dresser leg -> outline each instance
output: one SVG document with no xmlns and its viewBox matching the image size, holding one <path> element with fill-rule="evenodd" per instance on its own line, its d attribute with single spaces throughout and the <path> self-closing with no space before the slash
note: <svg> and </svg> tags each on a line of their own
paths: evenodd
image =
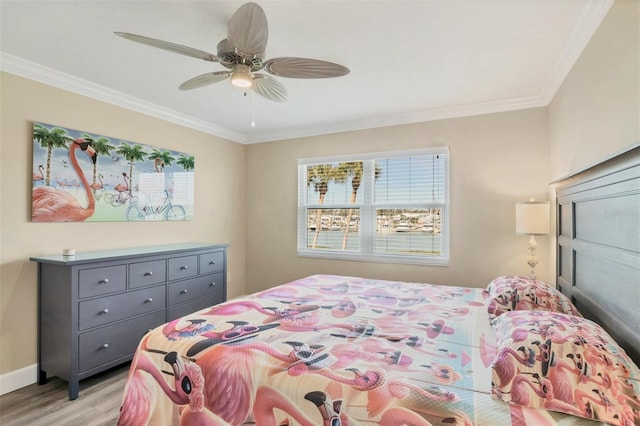
<svg viewBox="0 0 640 426">
<path fill-rule="evenodd" d="M 38 383 L 39 385 L 43 385 L 47 382 L 46 373 L 45 371 L 39 368 L 38 369 Z"/>
<path fill-rule="evenodd" d="M 76 379 L 76 381 L 70 381 L 69 384 L 69 400 L 74 400 L 78 398 L 79 388 L 79 383 Z"/>
</svg>

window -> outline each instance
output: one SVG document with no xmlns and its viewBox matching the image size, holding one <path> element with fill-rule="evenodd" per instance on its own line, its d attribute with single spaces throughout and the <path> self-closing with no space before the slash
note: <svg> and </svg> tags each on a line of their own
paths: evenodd
<svg viewBox="0 0 640 426">
<path fill-rule="evenodd" d="M 448 148 L 432 149 L 304 159 L 298 160 L 298 255 L 305 256 L 357 260 L 364 260 L 445 265 L 449 262 L 448 189 Z"/>
</svg>

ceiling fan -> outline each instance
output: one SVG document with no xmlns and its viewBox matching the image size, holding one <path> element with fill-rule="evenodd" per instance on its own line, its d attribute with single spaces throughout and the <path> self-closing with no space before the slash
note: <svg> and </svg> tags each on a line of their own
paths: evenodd
<svg viewBox="0 0 640 426">
<path fill-rule="evenodd" d="M 268 26 L 266 16 L 262 8 L 254 3 L 246 3 L 235 12 L 228 25 L 227 38 L 220 41 L 217 46 L 217 55 L 205 51 L 170 42 L 124 32 L 115 32 L 115 34 L 130 40 L 158 48 L 211 62 L 218 62 L 229 70 L 205 73 L 188 80 L 179 86 L 180 91 L 198 88 L 229 79 L 234 86 L 253 89 L 259 95 L 276 102 L 287 102 L 287 90 L 277 79 L 258 71 L 265 71 L 270 74 L 281 77 L 310 79 L 339 77 L 350 73 L 349 69 L 341 65 L 321 60 L 296 57 L 278 57 L 265 60 L 264 56 L 268 37 Z"/>
</svg>

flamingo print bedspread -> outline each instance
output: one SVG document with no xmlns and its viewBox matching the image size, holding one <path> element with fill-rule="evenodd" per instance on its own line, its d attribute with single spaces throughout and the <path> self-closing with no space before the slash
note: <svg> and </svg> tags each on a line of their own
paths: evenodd
<svg viewBox="0 0 640 426">
<path fill-rule="evenodd" d="M 170 322 L 148 333 L 140 343 L 133 360 L 126 385 L 118 425 L 332 425 L 532 425 L 579 424 L 579 419 L 542 410 L 526 410 L 491 398 L 491 363 L 494 339 L 481 289 L 377 280 L 352 277 L 316 275 L 200 311 Z"/>
</svg>

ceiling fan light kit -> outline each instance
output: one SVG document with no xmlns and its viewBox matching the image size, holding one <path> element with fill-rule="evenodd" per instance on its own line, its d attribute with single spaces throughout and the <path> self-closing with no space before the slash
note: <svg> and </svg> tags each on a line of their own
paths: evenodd
<svg viewBox="0 0 640 426">
<path fill-rule="evenodd" d="M 237 87 L 242 88 L 250 88 L 253 84 L 253 79 L 250 73 L 250 67 L 246 65 L 242 64 L 238 64 L 234 66 L 234 70 L 230 77 L 231 84 Z"/>
<path fill-rule="evenodd" d="M 228 78 L 233 86 L 245 89 L 250 88 L 259 95 L 274 102 L 286 102 L 288 95 L 283 85 L 268 74 L 288 78 L 311 79 L 340 77 L 350 73 L 348 68 L 335 63 L 314 59 L 295 57 L 282 57 L 263 60 L 268 38 L 268 26 L 266 16 L 262 8 L 255 3 L 246 3 L 235 12 L 228 25 L 227 38 L 220 41 L 217 46 L 217 55 L 205 51 L 166 41 L 129 33 L 115 32 L 115 34 L 129 40 L 210 62 L 217 62 L 229 70 L 211 72 L 194 77 L 179 86 L 179 90 L 188 90 L 202 87 L 222 81 Z M 258 72 L 264 70 L 267 74 Z"/>
</svg>

